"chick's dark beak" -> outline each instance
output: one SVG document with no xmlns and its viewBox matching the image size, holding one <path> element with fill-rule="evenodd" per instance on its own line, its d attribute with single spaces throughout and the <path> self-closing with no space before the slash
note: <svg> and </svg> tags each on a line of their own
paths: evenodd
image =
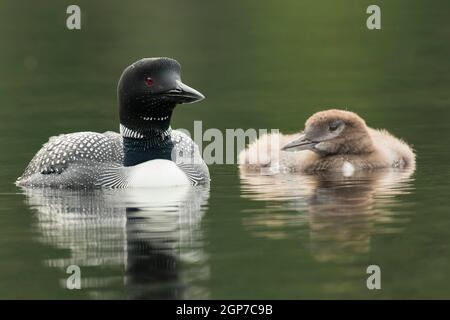
<svg viewBox="0 0 450 320">
<path fill-rule="evenodd" d="M 307 139 L 305 134 L 302 134 L 300 137 L 294 140 L 287 144 L 288 145 L 283 146 L 281 150 L 286 151 L 297 151 L 308 150 L 312 150 L 317 143 L 308 139 Z"/>
<path fill-rule="evenodd" d="M 182 104 L 191 103 L 203 100 L 206 97 L 202 93 L 190 87 L 179 80 L 176 80 L 176 87 L 163 93 L 163 95 L 169 98 L 175 102 Z"/>
</svg>

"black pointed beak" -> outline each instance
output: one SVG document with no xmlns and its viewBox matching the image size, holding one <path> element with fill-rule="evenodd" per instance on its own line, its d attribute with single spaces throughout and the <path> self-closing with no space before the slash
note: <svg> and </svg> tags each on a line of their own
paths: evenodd
<svg viewBox="0 0 450 320">
<path fill-rule="evenodd" d="M 317 143 L 306 138 L 305 134 L 302 134 L 300 137 L 294 140 L 287 144 L 288 145 L 283 146 L 281 150 L 286 151 L 297 151 L 308 150 L 312 150 Z"/>
<path fill-rule="evenodd" d="M 167 91 L 162 94 L 167 97 L 168 97 L 177 103 L 191 103 L 203 100 L 205 97 L 203 94 L 196 90 L 190 87 L 179 80 L 177 80 L 176 83 L 176 88 Z"/>
</svg>

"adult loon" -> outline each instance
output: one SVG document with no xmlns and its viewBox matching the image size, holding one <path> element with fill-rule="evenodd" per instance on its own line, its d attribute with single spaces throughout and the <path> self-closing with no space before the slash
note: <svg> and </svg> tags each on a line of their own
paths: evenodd
<svg viewBox="0 0 450 320">
<path fill-rule="evenodd" d="M 333 109 L 315 113 L 306 122 L 304 131 L 300 134 L 286 135 L 265 135 L 241 152 L 239 159 L 241 169 L 248 171 L 255 171 L 262 170 L 268 173 L 274 173 L 282 171 L 295 171 L 307 173 L 325 172 L 329 171 L 340 172 L 350 177 L 355 171 L 385 168 L 396 168 L 415 167 L 415 155 L 411 147 L 403 141 L 396 138 L 384 130 L 376 130 L 368 127 L 363 119 L 353 112 Z M 303 151 L 305 152 L 292 153 L 283 151 Z"/>
<path fill-rule="evenodd" d="M 119 188 L 134 187 L 149 187 L 209 184 L 209 169 L 201 157 L 198 147 L 189 136 L 179 131 L 171 129 L 170 124 L 172 113 L 177 104 L 190 103 L 204 99 L 201 93 L 181 82 L 181 66 L 176 60 L 168 58 L 144 58 L 127 67 L 121 76 L 117 87 L 120 124 L 120 133 L 112 132 L 99 133 L 93 132 L 79 132 L 51 137 L 30 162 L 22 176 L 17 179 L 16 185 L 28 187 L 88 188 L 95 187 Z"/>
</svg>

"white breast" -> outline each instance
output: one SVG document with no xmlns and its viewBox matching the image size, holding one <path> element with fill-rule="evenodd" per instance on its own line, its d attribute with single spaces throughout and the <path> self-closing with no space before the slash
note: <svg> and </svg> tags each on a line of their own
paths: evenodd
<svg viewBox="0 0 450 320">
<path fill-rule="evenodd" d="M 156 160 L 152 160 L 127 168 L 128 172 L 126 173 L 127 177 L 127 186 L 132 188 L 135 187 L 159 187 L 176 186 L 191 185 L 190 181 L 186 175 L 173 161 L 158 159 Z"/>
<path fill-rule="evenodd" d="M 355 170 L 354 166 L 349 162 L 347 161 L 346 160 L 343 164 L 342 168 L 342 172 L 343 176 L 348 177 L 352 176 Z"/>
</svg>

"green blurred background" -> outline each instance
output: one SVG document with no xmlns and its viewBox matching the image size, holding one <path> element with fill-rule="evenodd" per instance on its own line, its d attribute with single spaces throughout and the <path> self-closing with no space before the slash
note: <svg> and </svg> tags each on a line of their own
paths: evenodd
<svg viewBox="0 0 450 320">
<path fill-rule="evenodd" d="M 203 128 L 278 128 L 285 133 L 301 129 L 306 118 L 314 112 L 331 107 L 343 108 L 360 113 L 372 127 L 385 128 L 414 145 L 418 155 L 418 166 L 407 195 L 398 195 L 398 202 L 388 208 L 392 215 L 408 215 L 400 233 L 374 236 L 369 253 L 357 254 L 352 264 L 318 262 L 311 254 L 308 223 L 299 227 L 289 224 L 281 229 L 288 237 L 274 238 L 260 237 L 249 231 L 244 221 L 260 211 L 298 215 L 298 208 L 265 200 L 261 201 L 246 197 L 235 166 L 211 166 L 212 180 L 211 195 L 202 227 L 210 274 L 202 283 L 210 298 L 450 298 L 449 215 L 449 133 L 450 100 L 449 91 L 450 43 L 449 0 L 430 1 L 416 0 L 382 1 L 348 0 L 292 1 L 187 1 L 163 0 L 117 2 L 105 1 L 0 1 L 0 35 L 2 40 L 0 72 L 0 298 L 90 298 L 86 290 L 74 292 L 62 289 L 58 280 L 65 277 L 64 271 L 46 266 L 42 261 L 71 253 L 40 242 L 35 213 L 24 202 L 24 196 L 13 184 L 33 155 L 50 136 L 67 132 L 118 130 L 116 87 L 121 72 L 129 64 L 142 57 L 166 56 L 176 58 L 183 66 L 183 81 L 204 93 L 207 99 L 201 103 L 177 108 L 171 126 L 192 129 L 194 120 L 203 120 Z M 380 292 L 366 290 L 363 266 L 375 261 L 389 269 Z M 65 27 L 66 9 L 69 4 L 78 4 L 82 11 L 82 30 L 70 31 Z M 382 30 L 372 32 L 366 28 L 366 7 L 377 3 L 382 9 Z M 122 285 L 116 284 L 109 288 L 113 297 L 122 297 Z M 121 273 L 117 270 L 92 269 L 92 274 Z"/>
</svg>

